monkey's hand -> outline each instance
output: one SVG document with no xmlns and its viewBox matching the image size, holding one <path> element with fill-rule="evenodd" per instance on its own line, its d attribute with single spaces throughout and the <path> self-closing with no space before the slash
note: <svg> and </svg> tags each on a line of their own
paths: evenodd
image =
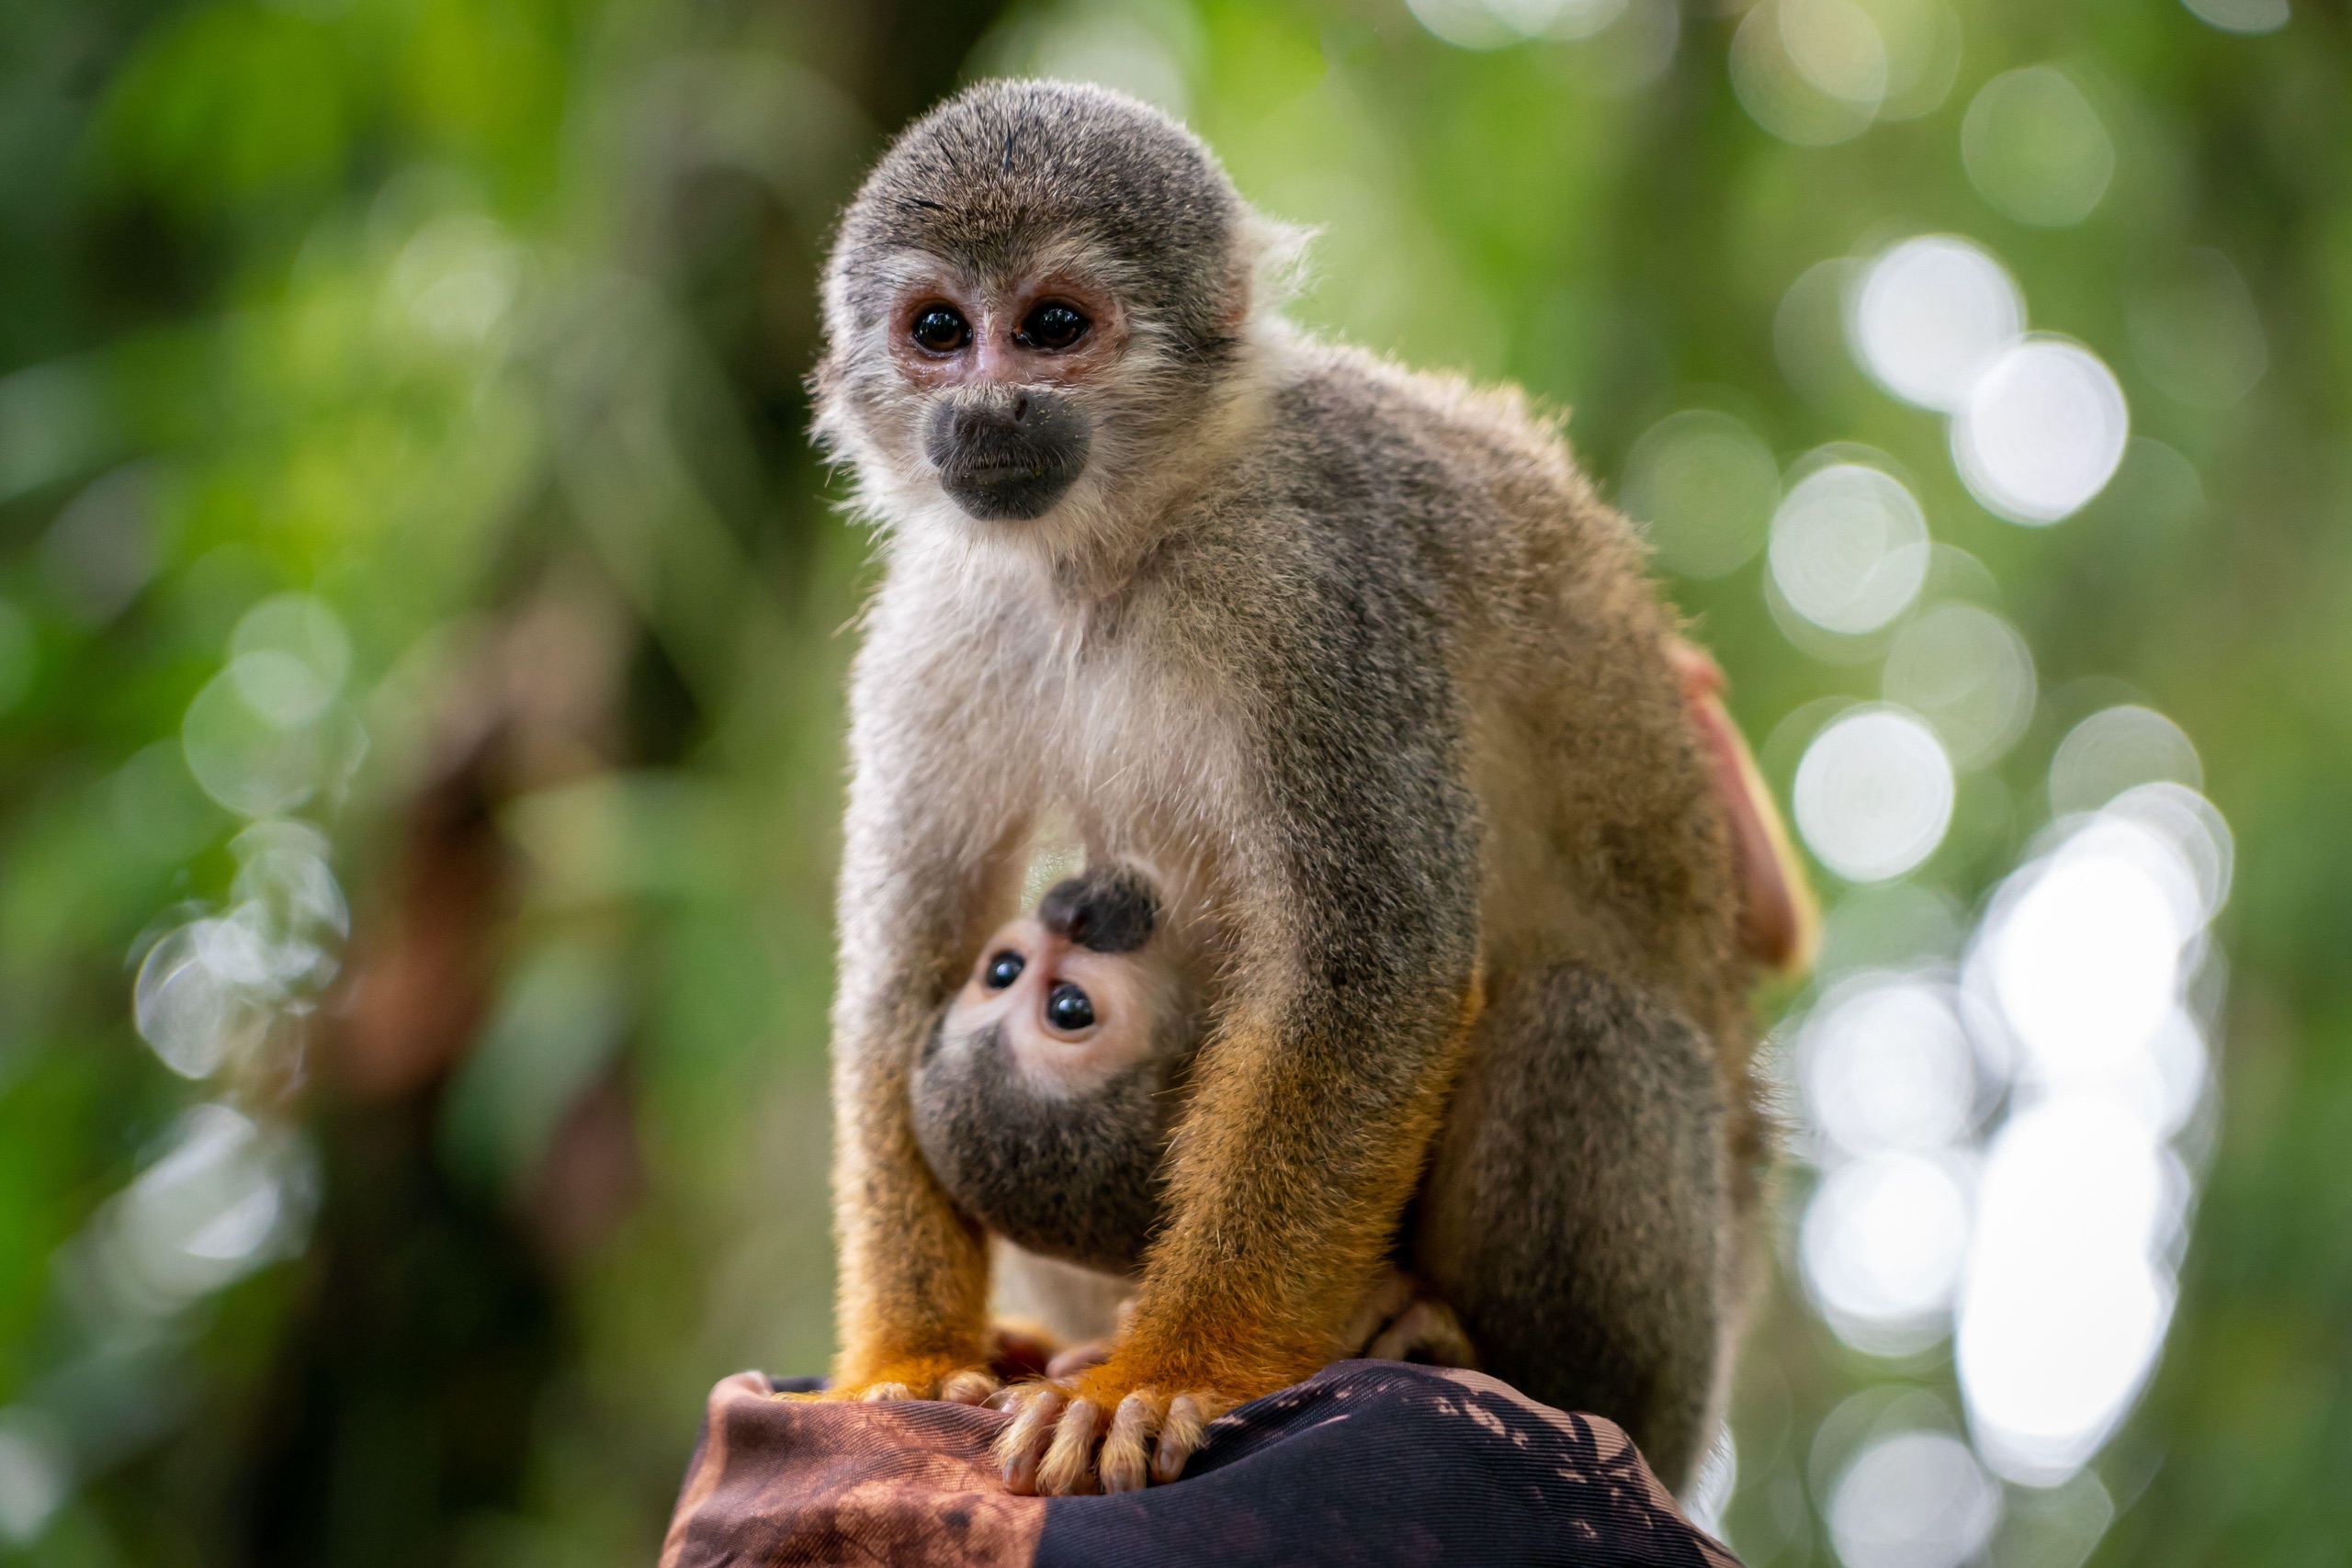
<svg viewBox="0 0 2352 1568">
<path fill-rule="evenodd" d="M 1139 1491 L 1149 1483 L 1173 1482 L 1204 1442 L 1209 1424 L 1235 1405 L 1311 1374 L 1315 1368 L 1214 1371 L 1181 1365 L 1155 1369 L 1131 1351 L 1115 1349 L 1103 1363 L 1063 1379 L 1014 1385 L 987 1403 L 1015 1415 L 994 1449 L 1008 1490 L 1019 1495 L 1069 1495 Z"/>
</svg>

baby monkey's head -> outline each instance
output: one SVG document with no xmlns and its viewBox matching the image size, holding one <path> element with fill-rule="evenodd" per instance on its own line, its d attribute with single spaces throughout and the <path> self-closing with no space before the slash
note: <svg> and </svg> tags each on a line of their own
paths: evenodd
<svg viewBox="0 0 2352 1568">
<path fill-rule="evenodd" d="M 1159 1213 L 1159 1172 L 1183 1073 L 1196 1042 L 1197 997 L 1149 881 L 1126 867 L 1094 868 L 1049 890 L 1034 914 L 1002 927 L 985 944 L 972 976 L 946 1009 L 922 1055 L 912 1087 L 917 1137 L 930 1165 L 958 1204 L 1030 1250 L 1117 1272 L 1136 1267 Z"/>
<path fill-rule="evenodd" d="M 1110 90 L 1060 82 L 986 82 L 962 93 L 910 127 L 891 147 L 846 211 L 823 283 L 827 348 L 817 374 L 820 434 L 834 454 L 854 465 L 866 505 L 896 525 L 938 509 L 941 498 L 992 533 L 1063 510 L 1066 534 L 1165 464 L 1178 433 L 1198 423 L 1240 345 L 1258 260 L 1282 231 L 1255 218 L 1205 146 L 1161 112 Z"/>
</svg>

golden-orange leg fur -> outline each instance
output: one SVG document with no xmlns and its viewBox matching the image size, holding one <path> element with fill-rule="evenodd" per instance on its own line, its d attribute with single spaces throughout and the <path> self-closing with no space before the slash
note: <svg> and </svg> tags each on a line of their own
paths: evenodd
<svg viewBox="0 0 2352 1568">
<path fill-rule="evenodd" d="M 1215 1418 L 1237 1404 L 1306 1378 L 1342 1353 L 1360 1303 L 1384 1272 L 1383 1255 L 1419 1175 L 1447 1082 L 1478 1010 L 1479 987 L 1472 984 L 1452 1041 L 1397 1116 L 1364 1131 L 1378 1140 L 1354 1190 L 1337 1195 L 1341 1220 L 1309 1229 L 1308 1206 L 1323 1176 L 1314 1168 L 1313 1115 L 1301 1114 L 1283 1062 L 1267 1043 L 1233 1039 L 1225 1074 L 1204 1087 L 1186 1126 L 1222 1130 L 1228 1143 L 1182 1143 L 1170 1188 L 1172 1221 L 1150 1254 L 1142 1287 L 1106 1360 L 1067 1380 L 1011 1390 L 999 1403 L 1018 1412 L 996 1448 L 1009 1490 L 1053 1495 L 1128 1491 L 1177 1479 Z M 1271 1116 L 1244 1114 L 1241 1105 L 1271 1108 Z"/>
<path fill-rule="evenodd" d="M 838 1400 L 942 1399 L 978 1404 L 998 1389 L 986 1311 L 988 1260 L 981 1229 L 956 1212 L 926 1167 L 903 1126 L 885 1122 L 876 1142 L 903 1143 L 890 1159 L 843 1159 L 837 1173 L 836 1203 L 843 1248 L 836 1314 L 841 1343 L 830 1390 L 815 1397 Z"/>
</svg>

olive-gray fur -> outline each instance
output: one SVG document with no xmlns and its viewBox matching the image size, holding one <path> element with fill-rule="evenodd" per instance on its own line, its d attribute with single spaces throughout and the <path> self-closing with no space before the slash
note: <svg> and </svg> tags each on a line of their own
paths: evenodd
<svg viewBox="0 0 2352 1568">
<path fill-rule="evenodd" d="M 1127 1275 L 1138 1268 L 1161 1215 L 1162 1163 L 1190 1052 L 1184 1041 L 1091 1092 L 1073 1097 L 1038 1093 L 1013 1063 L 1001 1027 L 992 1025 L 958 1040 L 937 1036 L 918 1071 L 913 1095 L 915 1134 L 933 1171 L 959 1204 L 996 1232 L 1032 1252 L 1112 1274 Z"/>
<path fill-rule="evenodd" d="M 967 1299 L 971 1254 L 913 1173 L 910 1076 L 948 997 L 1013 902 L 1022 852 L 1039 811 L 1065 807 L 1094 858 L 1153 865 L 1176 918 L 1206 932 L 1204 1037 L 1165 1169 L 1162 1214 L 1123 1345 L 1179 1345 L 1184 1323 L 1262 1325 L 1263 1366 L 1287 1367 L 1338 1331 L 1330 1301 L 1393 1245 L 1439 1118 L 1440 1186 L 1423 1191 L 1414 1239 L 1504 1373 L 1623 1421 L 1674 1485 L 1712 1435 L 1753 1254 L 1749 1227 L 1762 1157 L 1728 831 L 1666 654 L 1676 626 L 1647 581 L 1639 543 L 1518 396 L 1415 373 L 1289 327 L 1256 281 L 1269 234 L 1198 141 L 1159 113 L 1103 90 L 1022 82 L 976 86 L 907 131 L 850 208 L 829 272 L 820 434 L 854 477 L 886 564 L 854 672 L 835 1043 L 844 1365 L 851 1376 L 930 1332 L 927 1303 Z M 948 504 L 919 439 L 928 397 L 896 383 L 876 350 L 892 269 L 911 251 L 978 275 L 1013 271 L 1058 246 L 1114 280 L 1138 327 L 1116 373 L 1074 389 L 1098 432 L 1085 479 L 1036 522 L 982 524 Z M 1464 1038 L 1465 997 L 1491 1001 Z"/>
</svg>

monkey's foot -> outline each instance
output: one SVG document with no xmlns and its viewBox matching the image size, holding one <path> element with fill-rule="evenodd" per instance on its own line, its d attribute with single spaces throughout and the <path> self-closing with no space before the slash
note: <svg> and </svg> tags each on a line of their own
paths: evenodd
<svg viewBox="0 0 2352 1568">
<path fill-rule="evenodd" d="M 1453 1310 L 1408 1274 L 1391 1268 L 1382 1275 L 1363 1300 L 1342 1337 L 1345 1354 L 1476 1371 L 1478 1362 L 1475 1349 Z"/>
<path fill-rule="evenodd" d="M 1003 1380 L 990 1363 L 975 1363 L 960 1358 L 941 1357 L 910 1359 L 886 1362 L 865 1372 L 839 1376 L 826 1390 L 807 1393 L 778 1393 L 773 1397 L 782 1400 L 845 1402 L 872 1402 L 934 1400 L 970 1404 L 981 1404 L 1001 1389 Z"/>
<path fill-rule="evenodd" d="M 1213 1388 L 1143 1383 L 1122 1369 L 1115 1354 L 1103 1363 L 1062 1381 L 1021 1384 L 1005 1390 L 988 1403 L 1016 1416 L 997 1441 L 995 1451 L 1008 1490 L 1019 1495 L 1071 1495 L 1138 1491 L 1150 1483 L 1174 1482 L 1205 1439 L 1208 1424 L 1248 1396 Z M 1266 1380 L 1268 1390 L 1291 1380 L 1275 1377 Z"/>
<path fill-rule="evenodd" d="M 867 1371 L 837 1376 L 829 1389 L 807 1394 L 777 1394 L 778 1399 L 878 1402 L 883 1401 L 933 1400 L 968 1404 L 987 1404 L 1008 1383 L 1046 1373 L 1060 1348 L 1058 1339 L 1042 1325 L 1015 1319 L 992 1321 L 986 1334 L 987 1359 L 980 1362 L 952 1355 L 909 1358 L 885 1362 Z"/>
</svg>

